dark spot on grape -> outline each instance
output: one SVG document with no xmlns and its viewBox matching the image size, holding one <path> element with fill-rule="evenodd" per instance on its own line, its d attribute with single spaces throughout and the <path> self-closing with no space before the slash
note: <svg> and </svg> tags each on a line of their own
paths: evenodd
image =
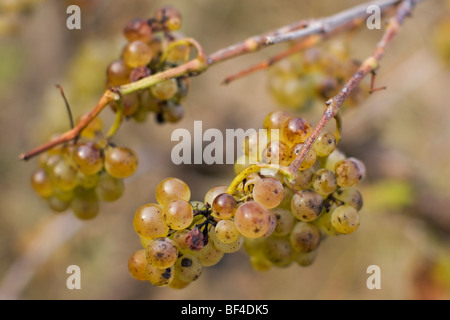
<svg viewBox="0 0 450 320">
<path fill-rule="evenodd" d="M 171 275 L 171 270 L 170 268 L 166 268 L 164 273 L 162 275 L 163 278 L 166 279 L 170 279 Z"/>
<path fill-rule="evenodd" d="M 192 260 L 188 258 L 183 258 L 181 261 L 181 266 L 186 267 L 191 267 L 192 265 Z"/>
<path fill-rule="evenodd" d="M 338 217 L 338 221 L 341 223 L 342 222 L 340 217 Z"/>
<path fill-rule="evenodd" d="M 157 255 L 158 258 L 162 258 L 164 255 L 164 253 L 160 252 L 158 252 Z"/>
</svg>

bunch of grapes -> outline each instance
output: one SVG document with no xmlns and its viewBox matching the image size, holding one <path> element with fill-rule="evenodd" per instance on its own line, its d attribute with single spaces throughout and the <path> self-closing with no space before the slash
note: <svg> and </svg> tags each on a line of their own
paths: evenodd
<svg viewBox="0 0 450 320">
<path fill-rule="evenodd" d="M 358 69 L 359 65 L 356 61 L 350 59 L 350 54 L 348 49 L 342 41 L 334 41 L 329 43 L 328 47 L 324 49 L 316 47 L 291 55 L 289 58 L 282 60 L 269 69 L 268 87 L 271 94 L 277 103 L 284 107 L 300 110 L 305 108 L 317 101 L 322 104 L 336 94 Z M 351 107 L 356 105 L 368 95 L 369 89 L 367 83 L 361 83 L 349 96 L 344 105 Z"/>
<path fill-rule="evenodd" d="M 130 176 L 136 171 L 138 164 L 138 158 L 134 151 L 127 147 L 117 146 L 110 143 L 104 138 L 100 138 L 103 127 L 101 118 L 96 118 L 83 130 L 79 139 L 75 142 L 59 146 L 49 150 L 39 157 L 39 166 L 32 175 L 31 184 L 40 197 L 46 200 L 50 208 L 56 212 L 62 212 L 70 208 L 77 217 L 83 220 L 92 219 L 100 212 L 100 201 L 114 201 L 121 197 L 124 191 L 124 184 L 123 179 Z"/>
<path fill-rule="evenodd" d="M 207 192 L 203 202 L 191 201 L 189 187 L 182 181 L 176 178 L 165 179 L 156 188 L 157 204 L 147 204 L 138 209 L 134 217 L 134 228 L 140 238 L 143 248 L 135 252 L 129 259 L 130 274 L 137 279 L 147 281 L 157 286 L 169 286 L 173 288 L 183 288 L 200 276 L 204 266 L 216 265 L 225 254 L 236 252 L 243 246 L 249 255 L 252 266 L 259 271 L 267 270 L 273 266 L 285 267 L 294 262 L 302 266 L 310 265 L 316 257 L 319 245 L 325 237 L 353 233 L 359 226 L 359 211 L 362 206 L 362 198 L 355 186 L 365 176 L 365 167 L 360 160 L 346 156 L 336 148 L 337 143 L 333 134 L 323 131 L 296 173 L 293 182 L 280 172 L 259 172 L 248 174 L 234 191 L 226 186 L 216 186 Z M 261 163 L 276 165 L 287 168 L 296 156 L 313 129 L 308 121 L 284 111 L 275 111 L 266 116 L 263 126 L 266 131 L 260 131 L 245 140 L 243 146 L 244 155 L 236 161 L 235 170 L 237 175 L 252 164 Z M 270 133 L 279 129 L 278 139 Z"/>
<path fill-rule="evenodd" d="M 124 33 L 127 43 L 124 47 L 120 58 L 110 63 L 107 69 L 107 87 L 113 87 L 127 84 L 176 66 L 185 62 L 189 58 L 190 48 L 186 43 L 169 47 L 171 43 L 185 37 L 180 33 L 176 32 L 181 26 L 181 15 L 174 7 L 166 6 L 158 10 L 153 18 L 147 20 L 143 19 L 134 19 L 128 22 L 124 29 Z M 168 122 L 175 123 L 183 117 L 184 109 L 181 103 L 183 99 L 187 94 L 189 87 L 189 77 L 179 77 L 165 80 L 145 90 L 124 96 L 122 103 L 124 117 L 133 119 L 139 122 L 145 121 L 149 113 L 154 113 L 159 123 Z M 109 103 L 112 110 L 116 112 L 119 108 L 116 101 Z"/>
</svg>

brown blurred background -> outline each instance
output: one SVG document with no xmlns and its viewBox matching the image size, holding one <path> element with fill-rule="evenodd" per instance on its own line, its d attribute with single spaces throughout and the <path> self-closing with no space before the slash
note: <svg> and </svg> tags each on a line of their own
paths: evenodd
<svg viewBox="0 0 450 320">
<path fill-rule="evenodd" d="M 113 203 L 103 204 L 99 216 L 93 221 L 79 222 L 68 212 L 56 216 L 31 189 L 30 176 L 37 164 L 37 158 L 24 163 L 17 160 L 17 155 L 42 143 L 51 133 L 67 129 L 69 125 L 63 102 L 54 85 L 58 83 L 64 87 L 75 117 L 92 108 L 104 91 L 106 65 L 116 58 L 125 42 L 121 29 L 133 17 L 149 18 L 161 4 L 175 5 L 183 15 L 182 33 L 199 40 L 207 54 L 249 37 L 304 18 L 326 16 L 354 5 L 360 1 L 309 0 L 305 1 L 193 0 L 153 1 L 141 0 L 99 1 L 48 1 L 34 1 L 26 11 L 14 13 L 1 12 L 0 29 L 9 33 L 0 37 L 0 298 L 5 299 L 449 299 L 450 295 L 450 111 L 450 73 L 434 49 L 432 38 L 435 28 L 448 14 L 448 2 L 431 0 L 420 3 L 387 50 L 376 82 L 389 88 L 372 95 L 356 108 L 344 113 L 344 132 L 341 147 L 347 154 L 363 159 L 369 173 L 360 187 L 364 197 L 361 226 L 355 234 L 327 239 L 321 244 L 316 262 L 305 269 L 296 265 L 261 273 L 252 270 L 244 251 L 227 255 L 218 265 L 206 268 L 199 280 L 182 290 L 160 288 L 132 279 L 127 270 L 127 258 L 141 245 L 132 227 L 133 213 L 142 204 L 155 201 L 154 191 L 158 182 L 167 176 L 176 176 L 190 184 L 193 199 L 201 200 L 208 189 L 217 184 L 227 184 L 234 178 L 232 165 L 172 165 L 169 152 L 175 143 L 170 141 L 171 132 L 176 128 L 193 129 L 193 120 L 203 120 L 203 128 L 259 128 L 266 113 L 279 108 L 267 91 L 267 72 L 259 72 L 226 86 L 219 84 L 224 77 L 273 55 L 283 49 L 282 44 L 214 66 L 198 77 L 192 79 L 183 120 L 176 124 L 159 125 L 151 118 L 141 125 L 131 121 L 123 124 L 114 141 L 135 149 L 140 159 L 139 171 L 126 181 L 125 196 Z M 352 39 L 352 57 L 363 60 L 374 48 L 383 31 L 363 28 Z M 71 3 L 81 6 L 81 30 L 68 30 L 66 9 Z M 368 290 L 366 268 L 373 264 L 381 267 L 381 290 Z M 66 268 L 74 264 L 81 267 L 81 290 L 68 290 Z M 315 123 L 322 112 L 319 108 L 301 113 Z M 106 110 L 100 115 L 106 123 L 112 123 L 112 112 Z"/>
</svg>

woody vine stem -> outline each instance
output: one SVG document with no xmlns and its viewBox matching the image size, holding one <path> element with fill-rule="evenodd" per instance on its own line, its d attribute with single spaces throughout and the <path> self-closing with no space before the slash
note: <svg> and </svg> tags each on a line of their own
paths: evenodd
<svg viewBox="0 0 450 320">
<path fill-rule="evenodd" d="M 229 186 L 228 193 L 233 194 L 239 184 L 250 174 L 269 167 L 277 170 L 291 182 L 298 169 L 322 130 L 333 117 L 337 123 L 336 136 L 339 140 L 341 124 L 340 110 L 343 103 L 364 77 L 377 69 L 387 47 L 398 32 L 400 26 L 411 13 L 415 5 L 424 0 L 383 0 L 381 1 L 373 1 L 356 6 L 328 17 L 317 19 L 302 20 L 261 35 L 255 36 L 207 55 L 199 43 L 194 38 L 187 38 L 178 41 L 172 45 L 188 45 L 195 48 L 197 53 L 196 58 L 178 66 L 125 85 L 107 89 L 92 110 L 79 122 L 72 128 L 57 138 L 19 156 L 20 160 L 27 160 L 49 149 L 61 144 L 76 140 L 87 125 L 112 101 L 121 101 L 123 96 L 148 88 L 165 80 L 182 76 L 195 76 L 205 71 L 211 66 L 220 62 L 248 53 L 254 52 L 268 46 L 288 41 L 296 41 L 293 47 L 270 60 L 264 62 L 225 79 L 223 83 L 228 83 L 240 77 L 270 65 L 290 54 L 314 45 L 327 38 L 339 32 L 353 28 L 363 23 L 368 16 L 367 10 L 368 6 L 377 5 L 384 14 L 388 9 L 396 8 L 395 12 L 388 22 L 384 33 L 373 54 L 365 59 L 357 70 L 337 95 L 327 101 L 325 110 L 320 120 L 296 157 L 288 167 L 283 167 L 272 165 L 255 164 L 238 174 Z M 118 129 L 121 121 L 116 121 L 110 130 L 108 136 L 112 136 Z"/>
</svg>

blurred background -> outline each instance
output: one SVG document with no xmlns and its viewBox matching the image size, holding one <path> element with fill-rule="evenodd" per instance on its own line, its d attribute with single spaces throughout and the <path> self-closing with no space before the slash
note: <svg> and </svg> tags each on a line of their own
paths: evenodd
<svg viewBox="0 0 450 320">
<path fill-rule="evenodd" d="M 0 2 L 0 144 L 0 298 L 5 299 L 449 299 L 450 295 L 450 121 L 450 70 L 437 43 L 449 43 L 450 32 L 437 32 L 449 17 L 449 2 L 430 0 L 419 4 L 387 50 L 378 73 L 377 85 L 388 87 L 369 96 L 355 108 L 344 113 L 343 139 L 339 147 L 347 154 L 364 160 L 368 173 L 360 188 L 364 198 L 360 228 L 351 235 L 329 238 L 322 243 L 316 261 L 309 267 L 291 266 L 262 273 L 253 270 L 244 250 L 226 255 L 219 264 L 204 269 L 202 276 L 185 289 L 158 288 L 131 278 L 127 266 L 128 257 L 141 246 L 132 226 L 133 214 L 140 205 L 155 201 L 154 191 L 159 181 L 171 175 L 183 179 L 191 187 L 192 199 L 202 200 L 207 190 L 216 185 L 230 183 L 234 175 L 232 165 L 172 165 L 169 152 L 176 143 L 169 140 L 175 128 L 186 128 L 192 132 L 194 120 L 203 120 L 203 130 L 210 128 L 260 128 L 266 113 L 282 108 L 267 91 L 268 71 L 260 71 L 226 86 L 220 84 L 223 78 L 282 51 L 286 47 L 281 44 L 213 66 L 199 77 L 192 78 L 189 95 L 185 101 L 185 117 L 176 124 L 158 125 L 152 118 L 141 124 L 131 121 L 124 123 L 115 137 L 115 143 L 133 148 L 139 156 L 140 165 L 136 174 L 126 180 L 125 194 L 115 203 L 103 203 L 99 216 L 92 221 L 80 222 L 69 212 L 56 214 L 31 190 L 30 177 L 37 164 L 37 158 L 21 163 L 17 155 L 41 144 L 54 132 L 68 130 L 69 124 L 63 101 L 54 84 L 63 85 L 75 117 L 91 109 L 105 90 L 105 71 L 108 64 L 118 58 L 125 41 L 121 31 L 130 18 L 150 18 L 159 6 L 169 4 L 178 7 L 183 17 L 182 33 L 198 40 L 208 54 L 247 38 L 304 18 L 326 16 L 355 5 L 360 1 L 307 0 L 215 1 L 200 0 L 180 1 L 119 0 L 41 1 L 10 0 Z M 371 53 L 383 31 L 362 28 L 351 37 L 351 52 L 353 59 L 363 59 Z M 68 30 L 66 7 L 75 3 L 81 7 L 81 30 Z M 367 267 L 375 264 L 381 268 L 381 290 L 370 290 L 366 287 Z M 81 290 L 69 290 L 66 286 L 68 265 L 78 265 L 81 269 Z M 316 123 L 322 112 L 321 106 L 295 112 Z M 108 109 L 100 114 L 105 123 L 113 122 L 113 113 Z"/>
</svg>

